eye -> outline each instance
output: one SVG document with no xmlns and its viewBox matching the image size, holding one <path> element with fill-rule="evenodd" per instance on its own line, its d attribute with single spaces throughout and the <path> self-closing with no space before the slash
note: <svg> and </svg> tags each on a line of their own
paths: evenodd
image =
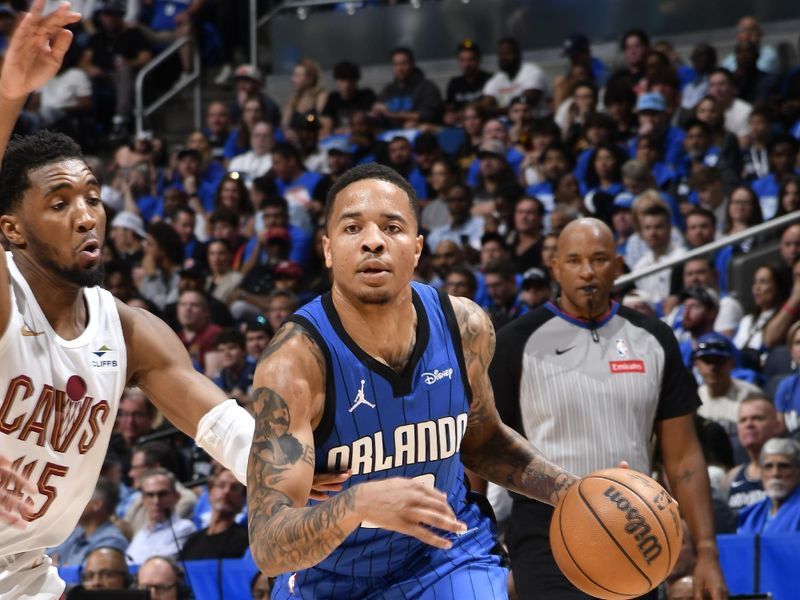
<svg viewBox="0 0 800 600">
<path fill-rule="evenodd" d="M 350 224 L 344 227 L 344 231 L 349 234 L 354 234 L 359 233 L 360 229 L 357 225 L 353 224 Z"/>
<path fill-rule="evenodd" d="M 60 211 L 67 207 L 67 203 L 60 199 L 55 201 L 51 204 L 51 209 L 58 211 Z"/>
<path fill-rule="evenodd" d="M 388 232 L 392 234 L 403 232 L 399 225 L 394 224 L 390 224 L 384 229 Z"/>
</svg>

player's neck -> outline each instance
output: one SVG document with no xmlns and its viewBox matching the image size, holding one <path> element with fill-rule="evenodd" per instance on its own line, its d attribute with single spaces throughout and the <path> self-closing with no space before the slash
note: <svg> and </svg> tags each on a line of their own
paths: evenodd
<svg viewBox="0 0 800 600">
<path fill-rule="evenodd" d="M 417 317 L 413 304 L 410 286 L 395 298 L 384 304 L 366 304 L 350 298 L 334 285 L 332 292 L 333 304 L 344 328 L 356 344 L 369 354 L 393 367 L 408 357 L 410 348 L 415 340 Z"/>
<path fill-rule="evenodd" d="M 25 253 L 15 252 L 14 257 L 15 264 L 27 282 L 39 306 L 50 324 L 59 335 L 66 339 L 72 339 L 80 334 L 87 324 L 87 314 L 82 287 L 68 282 L 54 274 L 32 260 Z"/>
</svg>

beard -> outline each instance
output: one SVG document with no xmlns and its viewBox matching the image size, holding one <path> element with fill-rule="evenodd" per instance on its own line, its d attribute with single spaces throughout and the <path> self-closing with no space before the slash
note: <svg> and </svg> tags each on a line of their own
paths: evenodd
<svg viewBox="0 0 800 600">
<path fill-rule="evenodd" d="M 28 232 L 28 244 L 39 263 L 49 271 L 64 281 L 82 287 L 94 287 L 103 283 L 105 276 L 104 263 L 102 259 L 102 246 L 100 247 L 101 257 L 97 264 L 85 269 L 78 267 L 66 268 L 59 264 L 57 259 L 58 255 L 53 246 L 43 241 L 31 232 Z"/>
<path fill-rule="evenodd" d="M 381 290 L 373 290 L 369 292 L 361 292 L 356 295 L 356 299 L 361 303 L 367 305 L 385 305 L 389 303 L 392 297 L 389 292 Z"/>
<path fill-rule="evenodd" d="M 764 482 L 764 489 L 767 497 L 773 500 L 777 500 L 779 501 L 784 499 L 793 491 L 785 481 L 777 479 L 771 479 Z"/>
</svg>

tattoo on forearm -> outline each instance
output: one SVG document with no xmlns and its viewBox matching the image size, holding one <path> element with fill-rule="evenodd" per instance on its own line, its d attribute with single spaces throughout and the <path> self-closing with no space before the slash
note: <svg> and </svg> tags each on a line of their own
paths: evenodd
<svg viewBox="0 0 800 600">
<path fill-rule="evenodd" d="M 501 422 L 494 403 L 494 396 L 488 374 L 496 343 L 495 332 L 485 312 L 474 303 L 456 299 L 453 303 L 462 338 L 462 345 L 473 395 L 468 421 L 467 434 L 478 435 L 483 441 L 474 451 L 466 450 L 462 443 L 462 460 L 466 466 L 482 477 L 516 492 L 541 501 L 556 504 L 560 498 L 576 480 L 572 475 L 550 462 L 524 438 Z"/>
<path fill-rule="evenodd" d="M 291 497 L 274 486 L 284 481 L 285 473 L 300 463 L 304 463 L 313 469 L 315 458 L 313 446 L 301 442 L 291 432 L 291 415 L 285 400 L 273 389 L 261 387 L 253 392 L 256 423 L 248 466 L 248 480 L 249 532 L 252 552 L 260 566 L 269 565 L 271 570 L 287 571 L 310 567 L 328 556 L 349 534 L 341 525 L 342 518 L 353 510 L 354 494 L 350 490 L 343 492 L 326 502 L 312 508 L 295 508 Z"/>
</svg>

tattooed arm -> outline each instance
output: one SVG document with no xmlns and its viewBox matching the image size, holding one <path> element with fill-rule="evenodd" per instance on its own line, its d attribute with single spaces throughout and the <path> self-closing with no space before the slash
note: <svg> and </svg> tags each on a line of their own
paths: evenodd
<svg viewBox="0 0 800 600">
<path fill-rule="evenodd" d="M 656 421 L 655 428 L 669 484 L 680 506 L 695 545 L 697 560 L 694 572 L 695 597 L 709 597 L 715 600 L 727 597 L 724 579 L 719 565 L 713 518 L 709 480 L 706 463 L 697 437 L 693 413 L 684 416 Z"/>
<path fill-rule="evenodd" d="M 502 423 L 496 408 L 488 371 L 495 349 L 495 333 L 492 323 L 483 309 L 467 299 L 450 297 L 460 329 L 464 355 L 472 396 L 467 431 L 461 445 L 462 461 L 466 467 L 481 477 L 508 489 L 554 506 L 566 491 L 576 480 L 574 476 L 549 461 L 522 436 Z"/>
<path fill-rule="evenodd" d="M 466 527 L 456 520 L 443 493 L 408 479 L 395 478 L 353 485 L 322 504 L 306 508 L 314 473 L 313 427 L 320 422 L 324 405 L 325 362 L 319 348 L 302 327 L 288 322 L 278 332 L 260 359 L 254 378 L 254 411 L 256 423 L 248 466 L 248 523 L 252 554 L 261 571 L 270 576 L 311 567 L 326 558 L 362 521 L 367 520 L 379 526 L 413 536 L 436 547 L 447 548 L 450 542 L 432 532 L 426 525 L 453 532 L 463 531 Z"/>
</svg>

